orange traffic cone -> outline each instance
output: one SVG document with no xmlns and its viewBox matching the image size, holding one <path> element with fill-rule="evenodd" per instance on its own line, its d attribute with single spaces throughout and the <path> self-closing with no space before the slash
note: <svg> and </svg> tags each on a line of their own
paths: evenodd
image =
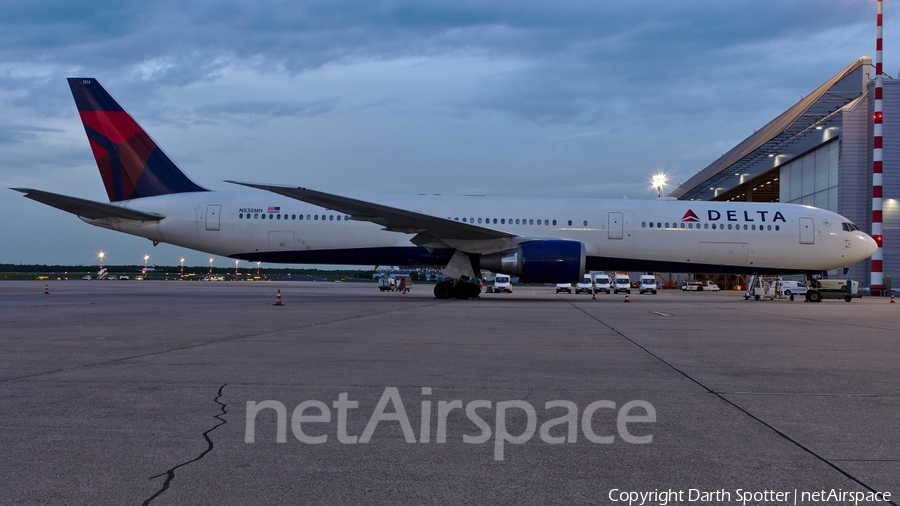
<svg viewBox="0 0 900 506">
<path fill-rule="evenodd" d="M 895 304 L 895 297 L 893 292 L 892 291 L 890 303 L 893 304 Z"/>
<path fill-rule="evenodd" d="M 44 295 L 48 295 L 50 294 L 49 289 L 49 285 L 46 285 L 45 283 L 45 289 L 43 293 Z"/>
<path fill-rule="evenodd" d="M 630 302 L 630 298 L 628 293 L 626 293 L 625 300 L 624 302 L 628 303 Z"/>
<path fill-rule="evenodd" d="M 596 300 L 596 291 L 592 291 L 592 300 Z"/>
<path fill-rule="evenodd" d="M 282 300 L 281 298 L 280 289 L 278 289 L 277 292 L 276 298 L 276 302 L 272 305 L 277 306 L 283 306 Z"/>
</svg>

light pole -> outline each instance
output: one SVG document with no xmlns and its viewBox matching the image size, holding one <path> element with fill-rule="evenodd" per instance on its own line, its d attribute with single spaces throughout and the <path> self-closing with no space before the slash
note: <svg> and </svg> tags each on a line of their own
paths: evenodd
<svg viewBox="0 0 900 506">
<path fill-rule="evenodd" d="M 183 270 L 185 258 L 184 260 L 183 256 L 180 260 L 180 276 L 183 280 Z"/>
<path fill-rule="evenodd" d="M 209 274 L 211 277 L 212 273 L 212 269 L 213 259 L 214 258 L 210 257 L 209 262 L 210 265 L 209 270 Z"/>
<path fill-rule="evenodd" d="M 239 260 L 235 260 L 235 276 L 236 278 L 239 274 L 238 273 L 238 268 Z"/>
<path fill-rule="evenodd" d="M 146 276 L 148 272 L 148 262 L 149 256 L 150 255 L 146 254 L 144 256 L 144 275 Z"/>
<path fill-rule="evenodd" d="M 101 271 L 103 268 L 103 264 L 104 252 L 100 251 L 98 257 L 99 255 L 99 259 L 100 265 L 99 267 Z"/>
<path fill-rule="evenodd" d="M 260 273 L 260 266 L 261 262 L 259 261 L 257 261 L 257 277 L 259 277 Z"/>
</svg>

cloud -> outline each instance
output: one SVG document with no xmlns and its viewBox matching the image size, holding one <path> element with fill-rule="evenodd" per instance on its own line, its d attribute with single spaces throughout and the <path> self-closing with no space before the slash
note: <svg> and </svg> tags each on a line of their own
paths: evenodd
<svg viewBox="0 0 900 506">
<path fill-rule="evenodd" d="M 260 116 L 283 117 L 287 116 L 300 117 L 316 116 L 333 110 L 336 105 L 336 100 L 320 100 L 309 102 L 292 102 L 257 100 L 233 101 L 202 105 L 194 109 L 194 113 L 203 118 L 214 119 L 224 116 Z"/>
<path fill-rule="evenodd" d="M 62 132 L 63 130 L 32 125 L 4 124 L 0 123 L 0 145 L 7 144 L 20 143 L 24 141 L 33 141 L 41 134 Z"/>
</svg>

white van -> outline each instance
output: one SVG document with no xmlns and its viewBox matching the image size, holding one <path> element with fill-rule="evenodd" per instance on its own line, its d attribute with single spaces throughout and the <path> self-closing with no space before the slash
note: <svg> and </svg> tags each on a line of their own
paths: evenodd
<svg viewBox="0 0 900 506">
<path fill-rule="evenodd" d="M 620 274 L 616 274 L 613 283 L 613 289 L 614 293 L 624 292 L 629 294 L 631 293 L 630 278 L 626 275 Z"/>
<path fill-rule="evenodd" d="M 793 294 L 804 294 L 808 291 L 808 287 L 804 283 L 799 281 L 794 281 L 786 280 L 782 282 L 782 290 L 785 296 L 789 296 Z"/>
<path fill-rule="evenodd" d="M 651 275 L 641 275 L 639 288 L 640 294 L 648 293 L 655 294 L 657 293 L 657 285 L 655 276 Z"/>
<path fill-rule="evenodd" d="M 512 293 L 511 286 L 511 277 L 508 275 L 498 274 L 494 276 L 493 292 L 498 293 L 504 292 L 507 293 Z"/>
<path fill-rule="evenodd" d="M 577 283 L 575 289 L 575 293 L 578 294 L 583 292 L 587 293 L 591 293 L 593 287 L 593 283 L 590 274 L 585 274 L 583 279 L 581 282 Z"/>
<path fill-rule="evenodd" d="M 594 279 L 595 285 L 595 289 L 597 293 L 602 292 L 610 292 L 611 285 L 609 276 L 605 274 L 596 274 Z"/>
</svg>

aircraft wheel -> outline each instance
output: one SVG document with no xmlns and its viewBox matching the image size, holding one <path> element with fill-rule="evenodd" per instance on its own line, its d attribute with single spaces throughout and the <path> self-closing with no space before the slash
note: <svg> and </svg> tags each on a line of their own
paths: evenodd
<svg viewBox="0 0 900 506">
<path fill-rule="evenodd" d="M 749 300 L 750 297 L 747 295 L 745 295 L 744 298 L 745 300 Z"/>
<path fill-rule="evenodd" d="M 821 302 L 822 298 L 820 294 L 816 291 L 812 291 L 814 292 L 809 293 L 809 300 L 812 302 Z"/>
<path fill-rule="evenodd" d="M 440 282 L 434 286 L 434 294 L 436 298 L 441 299 L 449 299 L 452 294 L 452 287 L 450 283 L 446 282 Z"/>
<path fill-rule="evenodd" d="M 852 298 L 850 295 L 848 295 L 844 297 L 845 302 L 851 302 Z"/>
<path fill-rule="evenodd" d="M 755 295 L 755 299 L 756 301 L 760 300 L 761 296 L 759 295 Z"/>
</svg>

